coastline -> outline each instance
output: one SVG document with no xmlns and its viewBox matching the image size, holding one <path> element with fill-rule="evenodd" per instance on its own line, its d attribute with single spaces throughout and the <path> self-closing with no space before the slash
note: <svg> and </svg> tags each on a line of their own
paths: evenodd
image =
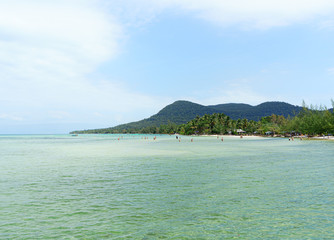
<svg viewBox="0 0 334 240">
<path fill-rule="evenodd" d="M 253 135 L 218 135 L 220 134 L 216 135 L 218 134 L 211 135 L 207 134 L 202 134 L 204 135 L 189 135 L 192 136 L 196 136 L 211 137 L 231 137 L 240 138 L 240 136 L 247 138 L 260 138 L 265 136 Z"/>
<path fill-rule="evenodd" d="M 310 139 L 317 140 L 325 140 L 334 141 L 334 136 L 323 136 L 321 137 L 313 137 Z"/>
<path fill-rule="evenodd" d="M 304 140 L 319 140 L 330 141 L 334 141 L 334 136 L 316 136 L 308 138 L 307 136 L 294 136 L 295 139 L 300 139 L 300 138 Z M 290 137 L 278 136 L 274 135 L 274 136 L 254 135 L 242 135 L 244 139 L 245 138 L 286 138 L 288 139 Z M 212 137 L 229 137 L 240 138 L 241 135 L 218 135 L 216 134 L 212 135 L 206 134 L 202 134 L 204 135 L 191 135 L 189 136 L 193 136 Z"/>
</svg>

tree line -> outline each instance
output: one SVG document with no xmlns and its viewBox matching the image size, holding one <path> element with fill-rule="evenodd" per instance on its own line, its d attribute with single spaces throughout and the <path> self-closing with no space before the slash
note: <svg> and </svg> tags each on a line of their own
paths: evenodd
<svg viewBox="0 0 334 240">
<path fill-rule="evenodd" d="M 333 110 L 329 110 L 324 107 L 310 106 L 309 108 L 303 101 L 303 108 L 295 117 L 285 117 L 281 115 L 272 114 L 271 116 L 263 117 L 258 121 L 243 119 L 239 119 L 235 120 L 222 113 L 206 114 L 201 117 L 198 116 L 187 123 L 178 125 L 174 123 L 170 122 L 167 124 L 159 126 L 148 126 L 140 129 L 136 128 L 123 129 L 120 131 L 112 128 L 106 129 L 89 130 L 78 132 L 76 133 L 139 133 L 162 134 L 172 134 L 176 133 L 184 135 L 192 135 L 196 134 L 200 135 L 207 134 L 240 134 L 240 129 L 245 134 L 274 135 L 304 134 L 309 136 L 334 134 L 334 115 Z M 334 108 L 334 103 L 332 99 L 332 104 Z"/>
</svg>

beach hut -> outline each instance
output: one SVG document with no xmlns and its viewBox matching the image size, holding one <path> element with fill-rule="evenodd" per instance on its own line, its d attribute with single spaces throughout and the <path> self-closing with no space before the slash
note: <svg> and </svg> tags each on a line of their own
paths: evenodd
<svg viewBox="0 0 334 240">
<path fill-rule="evenodd" d="M 238 135 L 246 133 L 245 131 L 241 129 L 238 129 L 236 130 L 237 134 L 240 134 Z"/>
</svg>

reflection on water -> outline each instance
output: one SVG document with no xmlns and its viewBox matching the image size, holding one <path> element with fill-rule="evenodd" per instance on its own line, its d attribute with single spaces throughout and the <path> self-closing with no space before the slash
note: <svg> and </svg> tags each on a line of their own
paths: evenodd
<svg viewBox="0 0 334 240">
<path fill-rule="evenodd" d="M 191 137 L 181 136 L 181 143 L 172 136 L 157 136 L 156 140 L 147 135 L 80 135 L 76 137 L 53 135 L 42 135 L 8 136 L 1 135 L 0 140 L 0 179 L 1 183 L 0 220 L 1 225 L 0 238 L 7 239 L 50 239 L 61 238 L 116 239 L 120 238 L 137 239 L 227 239 L 231 238 L 248 239 L 334 239 L 334 142 L 316 141 L 298 141 L 290 142 L 286 139 L 224 137 L 224 143 L 215 137 Z"/>
</svg>

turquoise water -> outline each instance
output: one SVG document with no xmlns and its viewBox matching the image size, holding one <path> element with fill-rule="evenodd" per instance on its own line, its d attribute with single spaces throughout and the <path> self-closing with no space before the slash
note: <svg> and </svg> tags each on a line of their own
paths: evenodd
<svg viewBox="0 0 334 240">
<path fill-rule="evenodd" d="M 154 142 L 153 136 L 143 135 L 122 135 L 118 141 L 119 135 L 80 135 L 76 137 L 64 135 L 0 135 L 0 239 L 334 239 L 334 141 L 289 141 L 285 139 L 259 138 L 241 138 L 225 137 L 223 142 L 214 137 L 194 137 L 194 142 L 190 141 L 191 137 L 181 137 L 181 142 L 176 141 L 175 136 L 158 136 Z"/>
</svg>

